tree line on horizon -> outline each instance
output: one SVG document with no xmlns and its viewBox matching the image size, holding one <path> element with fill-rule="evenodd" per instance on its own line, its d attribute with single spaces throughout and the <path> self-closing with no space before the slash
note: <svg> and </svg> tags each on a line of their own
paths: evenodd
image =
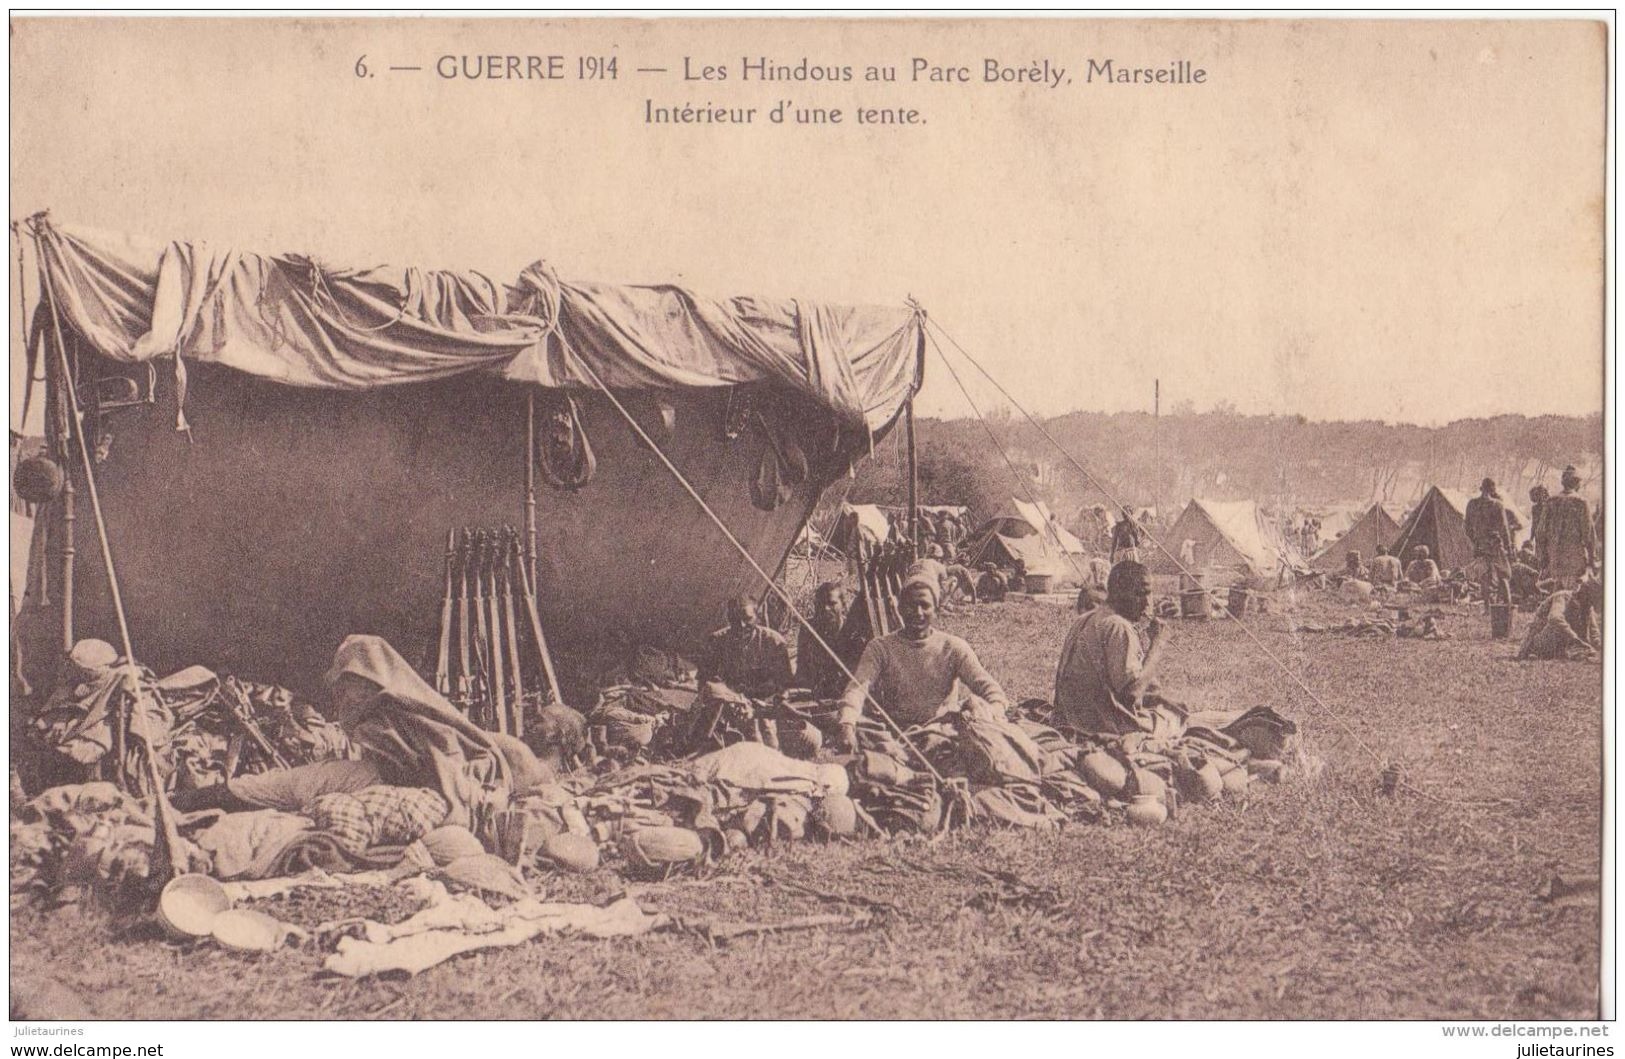
<svg viewBox="0 0 1625 1059">
<path fill-rule="evenodd" d="M 1561 468 L 1574 463 L 1589 480 L 1600 474 L 1604 444 L 1603 416 L 1509 415 L 1457 420 L 1439 428 L 1363 420 L 1322 422 L 1295 416 L 1238 414 L 1225 405 L 1201 414 L 1184 406 L 1158 419 L 1145 412 L 1076 412 L 1041 420 L 1044 429 L 1114 496 L 1138 508 L 1157 506 L 1176 514 L 1191 498 L 1246 499 L 1286 510 L 1347 501 L 1378 501 L 1402 508 L 1413 504 L 1427 485 L 1475 491 L 1483 476 L 1496 478 L 1503 496 L 1523 507 L 1530 485 L 1544 484 L 1555 493 Z M 984 420 L 919 418 L 916 423 L 919 493 L 922 504 L 964 504 L 976 521 L 991 516 L 1012 498 L 1042 500 L 1069 526 L 1081 505 L 1110 502 L 1031 424 L 1004 411 Z M 838 483 L 827 491 L 815 523 L 822 528 L 840 501 L 902 506 L 907 500 L 907 463 L 901 425 L 858 467 L 849 487 Z"/>
</svg>

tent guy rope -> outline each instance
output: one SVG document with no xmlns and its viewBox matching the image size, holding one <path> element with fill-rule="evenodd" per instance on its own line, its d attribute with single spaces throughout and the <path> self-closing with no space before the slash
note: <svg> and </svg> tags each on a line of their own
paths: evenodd
<svg viewBox="0 0 1625 1059">
<path fill-rule="evenodd" d="M 1030 503 L 1042 514 L 1048 510 L 1037 498 L 1025 477 L 1019 470 L 999 440 L 935 338 L 929 332 L 929 317 L 926 334 L 941 361 L 948 371 L 1016 480 L 1028 497 Z M 1046 520 L 1044 527 L 1054 539 L 1059 550 L 1081 581 L 1086 580 L 1086 575 L 1079 567 L 1076 560 L 1068 550 L 1057 529 Z M 985 553 L 987 545 L 984 541 L 983 549 L 972 558 L 972 562 L 978 562 Z"/>
<path fill-rule="evenodd" d="M 790 597 L 761 566 L 658 445 L 605 384 L 585 358 L 576 353 L 562 334 L 558 334 L 563 349 L 578 363 L 594 384 L 718 529 L 800 624 L 826 652 L 849 680 L 856 683 L 856 676 L 845 664 L 834 649 L 800 611 Z M 865 698 L 882 720 L 920 762 L 937 783 L 944 785 L 948 782 L 877 701 L 866 693 Z"/>
</svg>

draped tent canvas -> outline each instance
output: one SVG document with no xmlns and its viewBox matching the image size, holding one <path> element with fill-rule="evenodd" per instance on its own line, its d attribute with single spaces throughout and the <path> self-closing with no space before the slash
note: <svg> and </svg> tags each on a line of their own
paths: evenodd
<svg viewBox="0 0 1625 1059">
<path fill-rule="evenodd" d="M 540 263 L 504 285 L 478 273 L 402 268 L 336 269 L 299 255 L 259 255 L 179 242 L 155 249 L 34 219 L 42 284 L 55 304 L 79 375 L 89 438 L 108 439 L 97 475 L 142 659 L 156 666 L 197 662 L 306 686 L 347 633 L 383 634 L 416 663 L 435 632 L 445 535 L 450 527 L 519 525 L 523 517 L 527 402 L 535 401 L 538 430 L 538 594 L 550 639 L 584 647 L 633 639 L 688 650 L 718 621 L 726 598 L 754 588 L 755 574 L 658 464 L 592 380 L 602 379 L 765 567 L 779 565 L 823 491 L 889 429 L 920 383 L 920 316 L 912 307 L 833 307 L 795 299 L 709 298 L 684 289 L 562 281 Z M 100 564 L 81 547 L 75 575 L 83 633 L 92 636 L 107 618 Z M 132 378 L 143 399 L 116 410 L 98 410 L 96 399 Z"/>
<path fill-rule="evenodd" d="M 105 358 L 136 363 L 162 356 L 232 367 L 254 376 L 316 388 L 365 389 L 487 370 L 509 380 L 556 388 L 589 389 L 589 379 L 572 357 L 581 357 L 613 389 L 710 388 L 757 382 L 776 383 L 820 402 L 847 424 L 875 429 L 889 423 L 918 385 L 918 314 L 907 308 L 835 307 L 793 300 L 740 297 L 714 300 L 674 286 L 642 287 L 560 281 L 543 261 L 526 268 L 513 285 L 498 285 L 480 273 L 389 267 L 338 270 L 298 254 L 262 255 L 173 241 L 151 263 L 139 259 L 137 245 L 37 220 L 42 272 L 68 325 Z"/>
</svg>

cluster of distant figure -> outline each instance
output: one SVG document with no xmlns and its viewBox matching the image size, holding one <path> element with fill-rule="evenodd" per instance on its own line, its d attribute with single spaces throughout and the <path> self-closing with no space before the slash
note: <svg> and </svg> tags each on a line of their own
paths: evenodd
<svg viewBox="0 0 1625 1059">
<path fill-rule="evenodd" d="M 1379 595 L 1396 592 L 1450 592 L 1454 599 L 1481 598 L 1491 609 L 1517 606 L 1535 615 L 1519 657 L 1588 657 L 1596 648 L 1601 601 L 1600 558 L 1601 516 L 1579 492 L 1583 480 L 1571 465 L 1561 473 L 1561 491 L 1554 495 L 1543 484 L 1531 488 L 1529 525 L 1502 498 L 1495 482 L 1486 477 L 1465 511 L 1465 528 L 1472 545 L 1472 561 L 1447 571 L 1428 545 L 1414 544 L 1399 554 L 1380 544 L 1369 558 L 1356 549 L 1347 552 L 1345 569 L 1330 578 L 1335 585 L 1366 584 Z M 922 572 L 940 587 L 940 602 L 998 602 L 1024 587 L 1028 572 L 1019 556 L 995 563 L 978 551 L 969 518 L 955 510 L 921 510 L 915 538 Z M 1104 602 L 1110 570 L 1123 562 L 1148 564 L 1168 528 L 1152 509 L 1097 504 L 1080 511 L 1075 534 L 1087 552 L 1071 561 L 1080 576 L 1079 612 Z M 1284 517 L 1279 529 L 1287 547 L 1303 558 L 1315 554 L 1326 544 L 1321 516 L 1301 511 Z M 906 515 L 888 513 L 889 540 L 911 542 Z M 1199 566 L 1195 541 L 1185 540 L 1174 557 L 1186 572 Z M 1282 555 L 1282 577 L 1319 576 Z M 1507 620 L 1492 613 L 1494 636 L 1506 636 Z"/>
<path fill-rule="evenodd" d="M 1530 490 L 1532 508 L 1528 535 L 1520 544 L 1516 541 L 1525 529 L 1519 516 L 1504 501 L 1494 480 L 1486 477 L 1465 511 L 1465 529 L 1472 546 L 1473 560 L 1447 577 L 1426 545 L 1416 545 L 1403 557 L 1390 554 L 1382 545 L 1368 564 L 1358 550 L 1347 553 L 1341 581 L 1368 584 L 1378 591 L 1425 590 L 1461 585 L 1476 590 L 1491 609 L 1493 635 L 1508 635 L 1510 608 L 1520 604 L 1535 612 L 1517 657 L 1542 659 L 1592 657 L 1598 645 L 1599 624 L 1596 616 L 1602 604 L 1598 517 L 1579 491 L 1582 481 L 1572 465 L 1561 474 L 1562 491 L 1554 496 L 1540 484 Z"/>
<path fill-rule="evenodd" d="M 1307 557 L 1315 554 L 1319 549 L 1321 544 L 1322 522 L 1318 517 L 1306 514 L 1300 518 L 1296 516 L 1289 516 L 1283 528 L 1283 534 L 1289 543 L 1297 549 L 1300 555 Z"/>
<path fill-rule="evenodd" d="M 1138 561 L 1142 558 L 1141 551 L 1149 542 L 1151 537 L 1161 532 L 1164 528 L 1154 511 L 1144 508 L 1136 515 L 1130 506 L 1123 504 L 1115 518 L 1105 505 L 1097 504 L 1080 512 L 1077 536 L 1087 548 L 1107 557 L 1111 563 L 1132 557 Z"/>
</svg>

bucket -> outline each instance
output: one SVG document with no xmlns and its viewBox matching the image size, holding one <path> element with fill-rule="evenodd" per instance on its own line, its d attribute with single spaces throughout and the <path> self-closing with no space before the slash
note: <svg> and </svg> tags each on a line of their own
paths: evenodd
<svg viewBox="0 0 1625 1059">
<path fill-rule="evenodd" d="M 1244 618 L 1248 611 L 1251 594 L 1249 590 L 1242 586 L 1234 586 L 1229 590 L 1227 607 L 1232 616 L 1239 618 Z"/>
<path fill-rule="evenodd" d="M 1506 639 L 1510 636 L 1511 624 L 1511 606 L 1504 604 L 1493 604 L 1489 607 L 1491 626 L 1491 634 L 1493 639 Z"/>
<path fill-rule="evenodd" d="M 1045 574 L 1028 574 L 1025 578 L 1025 590 L 1030 594 L 1041 594 L 1050 592 L 1053 584 L 1053 575 Z"/>
<path fill-rule="evenodd" d="M 1181 616 L 1188 619 L 1205 620 L 1210 616 L 1210 604 L 1208 594 L 1203 590 L 1181 592 Z"/>
</svg>

